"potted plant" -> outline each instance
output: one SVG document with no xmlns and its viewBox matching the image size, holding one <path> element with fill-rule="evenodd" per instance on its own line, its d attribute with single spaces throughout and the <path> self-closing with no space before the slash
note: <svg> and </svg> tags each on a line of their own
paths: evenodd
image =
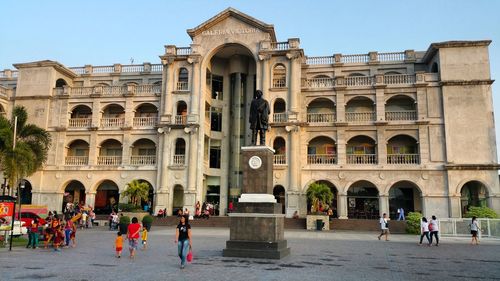
<svg viewBox="0 0 500 281">
<path fill-rule="evenodd" d="M 122 234 L 126 234 L 128 229 L 128 225 L 130 224 L 130 218 L 129 216 L 121 215 L 119 219 L 119 227 L 120 231 Z"/>
<path fill-rule="evenodd" d="M 153 217 L 150 215 L 145 215 L 142 219 L 142 223 L 145 228 L 146 228 L 148 232 L 150 231 L 153 220 Z"/>
<path fill-rule="evenodd" d="M 307 229 L 311 229 L 322 230 L 325 225 L 325 229 L 329 229 L 329 218 L 326 213 L 320 210 L 320 206 L 323 206 L 331 201 L 333 197 L 333 194 L 331 190 L 326 184 L 322 183 L 312 183 L 309 187 L 306 194 L 311 203 L 311 214 L 307 216 Z"/>
</svg>

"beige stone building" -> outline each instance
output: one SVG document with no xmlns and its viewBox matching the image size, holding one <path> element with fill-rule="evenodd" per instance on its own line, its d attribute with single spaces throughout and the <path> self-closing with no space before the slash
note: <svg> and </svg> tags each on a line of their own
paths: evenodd
<svg viewBox="0 0 500 281">
<path fill-rule="evenodd" d="M 165 207 L 170 214 L 178 207 L 193 209 L 197 201 L 213 202 L 221 215 L 226 214 L 228 202 L 237 198 L 241 191 L 240 147 L 250 144 L 249 105 L 257 88 L 262 90 L 271 107 L 271 127 L 266 140 L 267 145 L 274 148 L 274 191 L 288 217 L 297 210 L 303 216 L 307 211 L 306 191 L 310 183 L 323 182 L 330 186 L 336 197 L 331 204 L 339 218 L 376 218 L 384 211 L 394 217 L 398 208 L 441 217 L 460 217 L 469 205 L 486 205 L 500 212 L 500 194 L 488 48 L 490 41 L 455 41 L 431 44 L 426 51 L 409 50 L 389 53 L 372 52 L 352 55 L 338 54 L 319 57 L 306 56 L 297 37 L 278 42 L 273 26 L 230 8 L 187 32 L 193 41 L 189 48 L 167 45 L 158 62 L 130 65 L 67 67 L 55 61 L 43 61 L 14 64 L 15 69 L 0 72 L 0 110 L 8 115 L 14 105 L 24 105 L 29 111 L 29 121 L 47 129 L 54 137 L 49 157 L 44 169 L 29 177 L 24 193 L 26 203 L 47 204 L 50 209 L 60 210 L 66 201 L 83 201 L 104 213 L 118 201 L 127 201 L 121 194 L 130 180 L 139 179 L 151 184 L 150 198 L 155 212 Z"/>
</svg>

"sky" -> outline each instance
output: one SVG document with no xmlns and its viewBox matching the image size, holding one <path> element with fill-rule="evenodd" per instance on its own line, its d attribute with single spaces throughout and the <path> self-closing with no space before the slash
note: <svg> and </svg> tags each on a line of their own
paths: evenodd
<svg viewBox="0 0 500 281">
<path fill-rule="evenodd" d="M 494 40 L 489 48 L 492 80 L 500 80 L 500 0 L 427 0 L 415 1 L 393 0 L 320 1 L 270 0 L 235 1 L 211 0 L 181 0 L 177 1 L 159 0 L 134 1 L 130 0 L 1 0 L 0 5 L 0 69 L 13 69 L 12 64 L 48 59 L 57 61 L 67 66 L 127 64 L 147 62 L 160 63 L 158 56 L 164 53 L 164 45 L 189 46 L 191 41 L 185 30 L 195 27 L 228 7 L 232 7 L 266 23 L 273 24 L 279 41 L 285 41 L 289 38 L 300 38 L 302 48 L 307 56 L 324 56 L 336 53 L 350 54 L 365 53 L 372 51 L 386 52 L 410 49 L 425 51 L 431 43 L 452 40 Z M 495 114 L 497 142 L 500 145 L 500 81 L 496 81 L 492 86 Z"/>
</svg>

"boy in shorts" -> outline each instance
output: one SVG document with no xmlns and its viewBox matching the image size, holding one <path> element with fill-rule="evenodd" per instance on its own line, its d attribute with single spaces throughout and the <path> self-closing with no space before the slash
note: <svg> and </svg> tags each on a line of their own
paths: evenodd
<svg viewBox="0 0 500 281">
<path fill-rule="evenodd" d="M 117 238 L 115 239 L 115 243 L 116 257 L 119 258 L 121 257 L 122 250 L 123 244 L 123 240 L 122 233 L 120 232 L 117 233 Z"/>
<path fill-rule="evenodd" d="M 143 228 L 141 236 L 143 248 L 143 250 L 146 250 L 147 246 L 147 242 L 148 234 L 147 228 L 143 226 Z"/>
</svg>

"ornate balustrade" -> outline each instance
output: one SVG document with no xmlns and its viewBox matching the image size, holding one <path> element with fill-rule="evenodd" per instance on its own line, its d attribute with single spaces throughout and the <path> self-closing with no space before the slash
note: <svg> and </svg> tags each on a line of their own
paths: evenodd
<svg viewBox="0 0 500 281">
<path fill-rule="evenodd" d="M 332 56 L 317 56 L 315 57 L 306 57 L 306 64 L 311 65 L 318 65 L 333 64 L 334 62 L 334 57 Z"/>
<path fill-rule="evenodd" d="M 393 61 L 404 61 L 405 59 L 405 52 L 388 52 L 384 53 L 378 53 L 378 60 L 382 62 Z"/>
<path fill-rule="evenodd" d="M 350 87 L 355 86 L 370 86 L 374 84 L 374 77 L 372 76 L 350 76 L 345 78 L 345 82 L 346 86 Z"/>
<path fill-rule="evenodd" d="M 95 73 L 110 73 L 114 72 L 114 66 L 112 65 L 110 66 L 92 66 L 92 72 Z"/>
<path fill-rule="evenodd" d="M 158 117 L 134 117 L 133 120 L 133 126 L 136 127 L 154 127 L 157 125 L 158 121 Z"/>
<path fill-rule="evenodd" d="M 387 121 L 408 121 L 417 120 L 417 111 L 415 110 L 406 110 L 404 111 L 386 111 L 385 113 L 385 117 Z"/>
<path fill-rule="evenodd" d="M 174 124 L 179 125 L 183 125 L 187 124 L 187 116 L 185 115 L 175 115 L 174 118 Z"/>
<path fill-rule="evenodd" d="M 277 154 L 272 156 L 274 157 L 273 161 L 274 165 L 286 165 L 287 163 L 287 161 L 286 154 Z"/>
<path fill-rule="evenodd" d="M 368 54 L 353 54 L 351 55 L 342 55 L 341 58 L 341 62 L 344 63 L 366 63 L 370 61 L 370 58 Z"/>
<path fill-rule="evenodd" d="M 156 156 L 152 155 L 132 155 L 130 159 L 130 165 L 136 165 L 138 166 L 143 165 L 149 165 L 151 166 L 156 164 Z"/>
<path fill-rule="evenodd" d="M 277 51 L 284 50 L 288 50 L 289 48 L 289 43 L 287 42 L 271 42 L 270 47 L 273 50 L 279 50 Z"/>
<path fill-rule="evenodd" d="M 181 154 L 183 155 L 174 155 L 173 157 L 173 161 L 172 165 L 175 166 L 184 166 L 185 164 L 185 155 Z"/>
<path fill-rule="evenodd" d="M 86 128 L 90 127 L 92 123 L 92 119 L 90 118 L 70 118 L 69 121 L 69 125 L 68 123 L 69 128 Z"/>
<path fill-rule="evenodd" d="M 188 91 L 189 87 L 189 86 L 188 82 L 183 81 L 179 81 L 178 83 L 177 81 L 177 85 L 176 90 L 179 91 Z"/>
<path fill-rule="evenodd" d="M 402 74 L 396 75 L 384 75 L 384 83 L 388 85 L 401 84 L 411 84 L 415 83 L 415 75 Z"/>
<path fill-rule="evenodd" d="M 114 118 L 102 118 L 101 121 L 101 127 L 106 128 L 119 128 L 123 127 L 125 122 L 125 118 L 121 117 L 118 117 Z"/>
<path fill-rule="evenodd" d="M 144 84 L 140 85 L 137 85 L 135 88 L 135 94 L 141 95 L 154 94 L 160 94 L 161 92 L 161 85 L 153 84 Z"/>
<path fill-rule="evenodd" d="M 346 121 L 349 122 L 355 122 L 353 123 L 362 122 L 366 122 L 375 121 L 376 119 L 376 113 L 373 111 L 369 111 L 371 112 L 347 112 L 345 113 Z"/>
<path fill-rule="evenodd" d="M 335 85 L 335 79 L 333 78 L 326 77 L 322 77 L 320 78 L 315 78 L 303 79 L 302 82 L 302 87 L 305 88 L 319 89 L 328 88 L 333 88 Z"/>
<path fill-rule="evenodd" d="M 286 79 L 282 78 L 277 78 L 273 79 L 272 87 L 275 88 L 285 88 L 286 86 Z"/>
<path fill-rule="evenodd" d="M 127 93 L 127 87 L 125 86 L 97 86 L 96 88 L 97 88 L 101 91 L 103 95 L 122 95 L 126 93 Z"/>
<path fill-rule="evenodd" d="M 65 161 L 65 165 L 77 166 L 81 166 L 88 165 L 88 156 L 66 156 Z"/>
<path fill-rule="evenodd" d="M 388 154 L 387 157 L 387 164 L 407 165 L 416 165 L 420 163 L 419 158 L 419 154 Z"/>
<path fill-rule="evenodd" d="M 122 65 L 121 68 L 121 72 L 125 73 L 136 72 L 144 72 L 144 65 Z"/>
<path fill-rule="evenodd" d="M 362 165 L 369 164 L 377 164 L 377 155 L 375 154 L 347 154 L 347 164 L 358 164 Z"/>
<path fill-rule="evenodd" d="M 276 123 L 280 123 L 287 122 L 288 120 L 288 114 L 286 112 L 283 112 L 279 113 L 274 113 L 273 116 L 273 122 Z"/>
<path fill-rule="evenodd" d="M 176 55 L 181 56 L 186 56 L 191 54 L 192 53 L 192 49 L 189 47 L 177 47 L 176 50 Z"/>
<path fill-rule="evenodd" d="M 97 160 L 97 164 L 100 165 L 107 165 L 114 166 L 121 165 L 122 160 L 122 156 L 98 156 Z"/>
<path fill-rule="evenodd" d="M 307 113 L 307 122 L 312 123 L 332 123 L 336 121 L 336 113 L 334 112 L 330 113 Z"/>
<path fill-rule="evenodd" d="M 337 155 L 335 154 L 308 154 L 307 157 L 307 162 L 308 164 L 317 165 L 321 165 L 336 164 L 337 160 Z"/>
</svg>

